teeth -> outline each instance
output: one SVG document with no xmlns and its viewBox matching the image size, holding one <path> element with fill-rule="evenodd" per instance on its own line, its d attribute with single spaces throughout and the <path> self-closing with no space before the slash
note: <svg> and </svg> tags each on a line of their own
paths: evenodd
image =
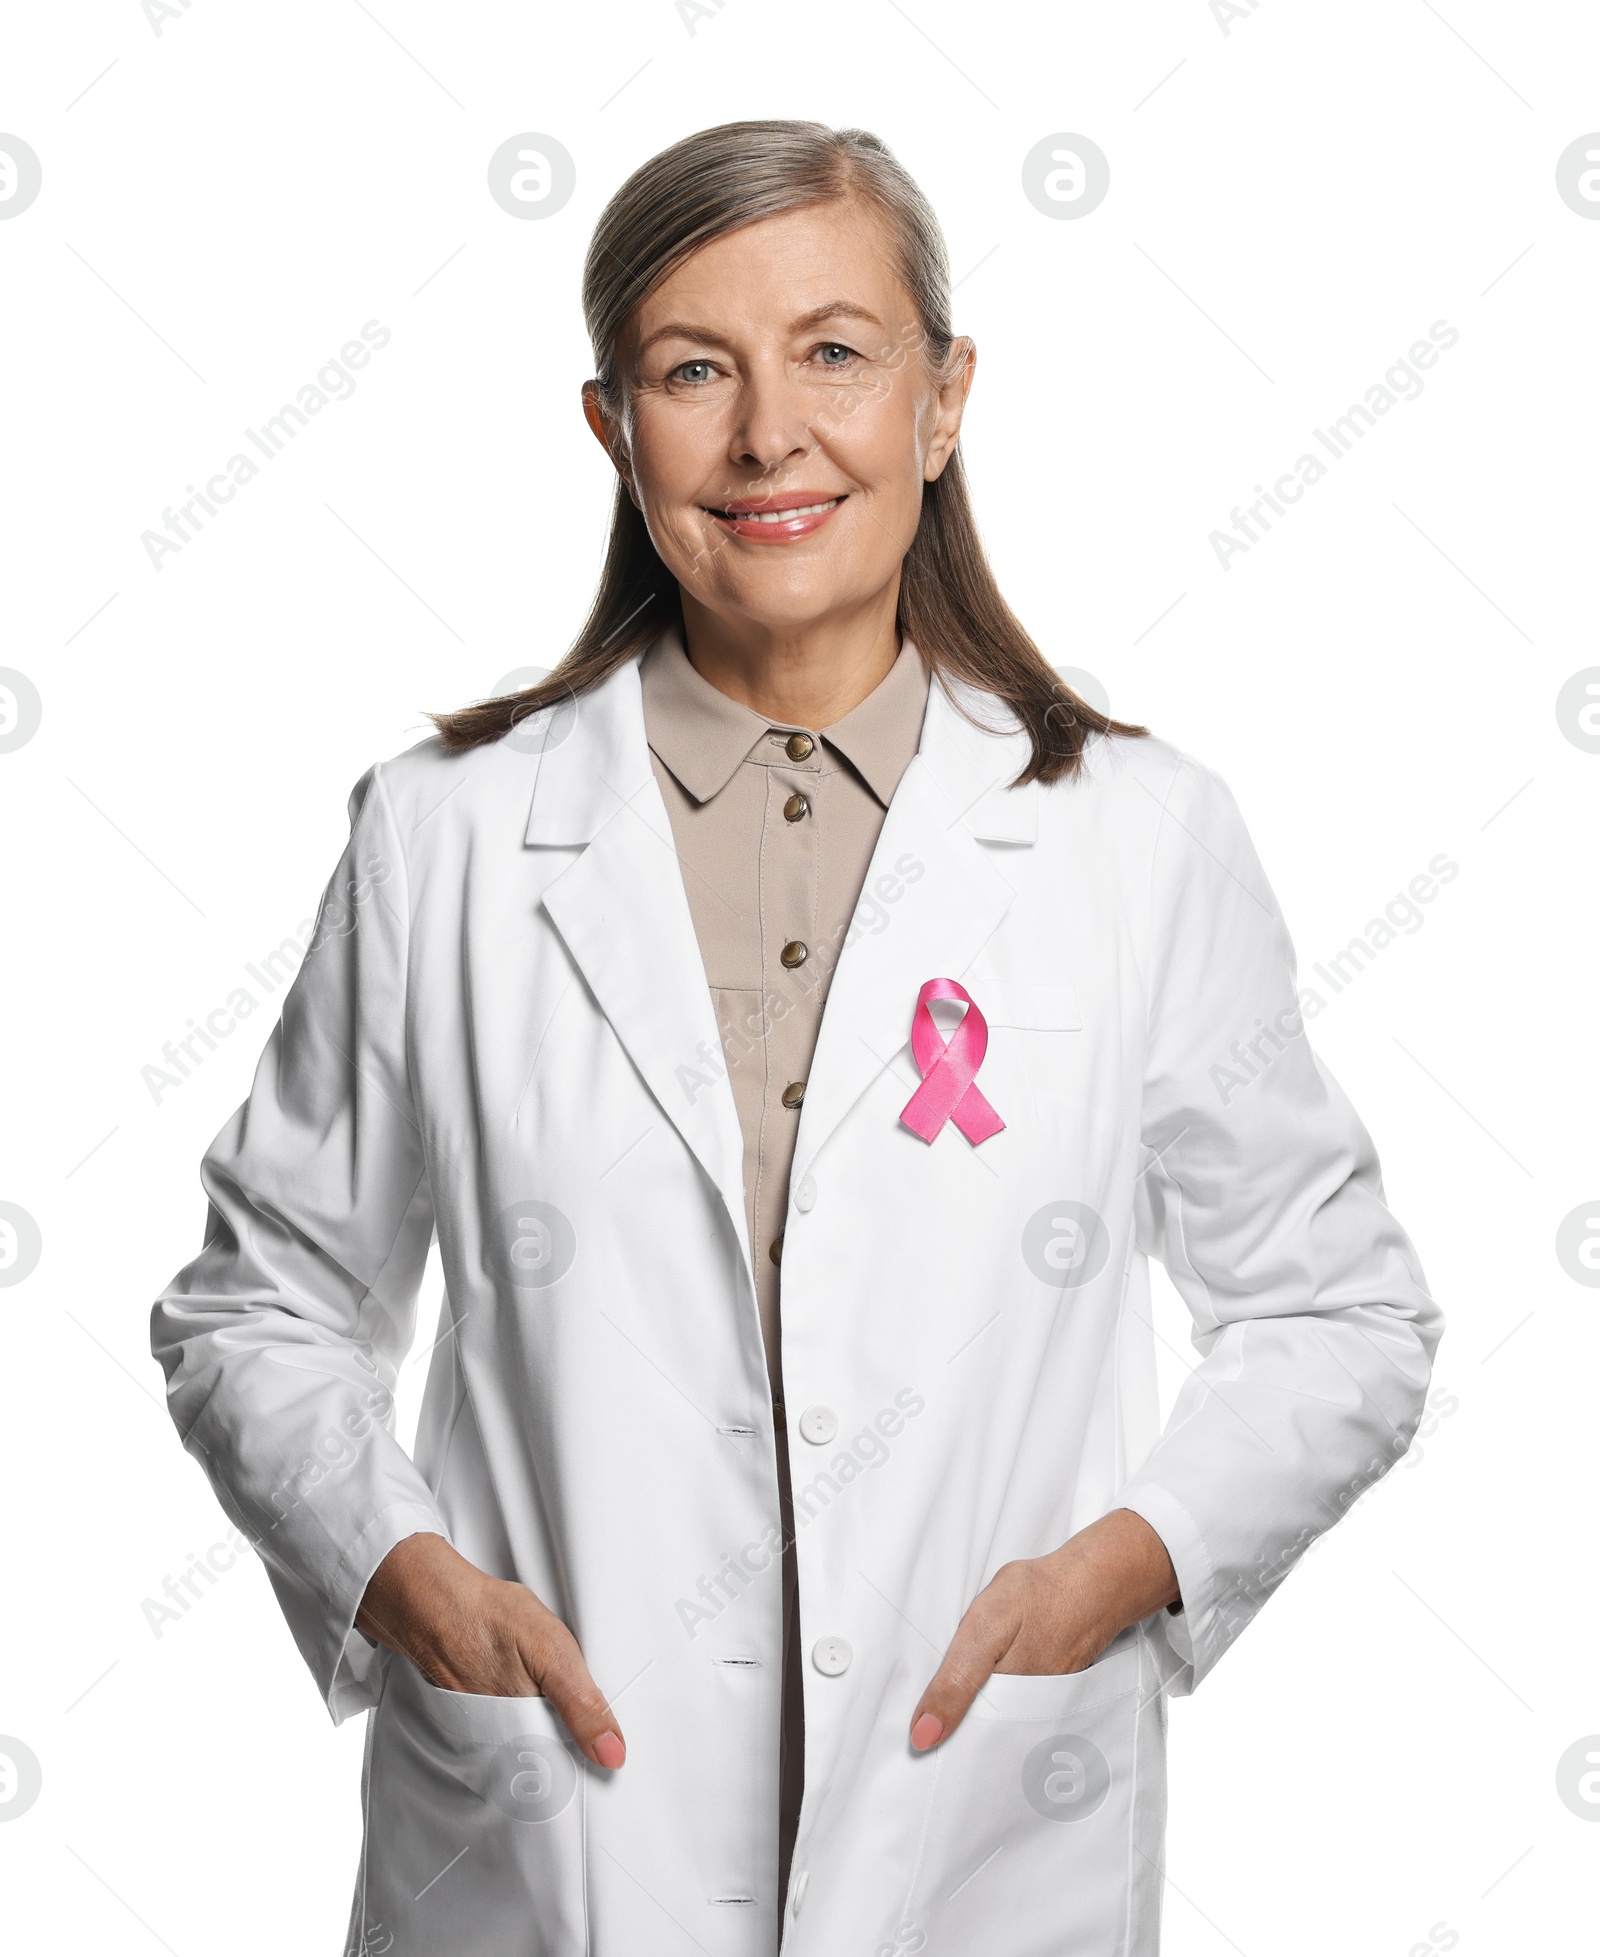
<svg viewBox="0 0 1600 1957">
<path fill-rule="evenodd" d="M 780 511 L 745 512 L 732 516 L 730 520 L 745 522 L 779 523 L 827 511 L 835 507 L 840 499 L 836 497 L 813 505 Z"/>
</svg>

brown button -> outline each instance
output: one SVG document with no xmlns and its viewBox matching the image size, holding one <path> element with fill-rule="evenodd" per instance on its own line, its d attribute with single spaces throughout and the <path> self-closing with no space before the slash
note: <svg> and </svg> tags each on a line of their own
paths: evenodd
<svg viewBox="0 0 1600 1957">
<path fill-rule="evenodd" d="M 791 823 L 797 822 L 810 812 L 809 800 L 802 794 L 796 793 L 790 796 L 784 805 L 783 812 L 785 819 Z"/>
<path fill-rule="evenodd" d="M 783 1400 L 773 1400 L 772 1407 L 774 1421 L 777 1426 L 783 1426 L 786 1422 L 786 1409 Z"/>
<path fill-rule="evenodd" d="M 782 1232 L 773 1241 L 769 1248 L 769 1256 L 774 1265 L 781 1265 L 783 1238 Z"/>
<path fill-rule="evenodd" d="M 792 970 L 804 963 L 808 955 L 808 947 L 801 941 L 790 941 L 784 945 L 780 953 L 781 963 L 787 968 Z"/>
<path fill-rule="evenodd" d="M 785 751 L 790 759 L 797 762 L 807 759 L 813 751 L 814 743 L 811 737 L 804 733 L 794 733 L 785 742 Z"/>
<path fill-rule="evenodd" d="M 802 1104 L 805 1094 L 806 1082 L 790 1082 L 782 1091 L 781 1100 L 784 1107 L 791 1110 L 798 1109 Z"/>
</svg>

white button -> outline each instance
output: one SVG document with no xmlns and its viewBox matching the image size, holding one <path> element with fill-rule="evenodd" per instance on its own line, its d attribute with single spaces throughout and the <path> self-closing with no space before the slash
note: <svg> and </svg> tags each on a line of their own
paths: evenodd
<svg viewBox="0 0 1600 1957">
<path fill-rule="evenodd" d="M 814 1404 L 802 1413 L 799 1424 L 799 1430 L 803 1440 L 816 1445 L 823 1445 L 833 1440 L 838 1430 L 838 1417 L 832 1408 Z"/>
<path fill-rule="evenodd" d="M 797 1917 L 801 1912 L 806 1891 L 809 1881 L 809 1871 L 803 1871 L 791 1882 L 791 1907 L 793 1915 Z"/>
<path fill-rule="evenodd" d="M 813 1649 L 813 1661 L 819 1671 L 828 1676 L 838 1676 L 847 1670 L 852 1660 L 852 1649 L 847 1640 L 836 1636 L 829 1636 L 818 1640 Z"/>
<path fill-rule="evenodd" d="M 817 1188 L 814 1178 L 808 1173 L 802 1177 L 795 1190 L 793 1199 L 795 1208 L 803 1213 L 809 1213 L 814 1206 L 817 1196 Z"/>
</svg>

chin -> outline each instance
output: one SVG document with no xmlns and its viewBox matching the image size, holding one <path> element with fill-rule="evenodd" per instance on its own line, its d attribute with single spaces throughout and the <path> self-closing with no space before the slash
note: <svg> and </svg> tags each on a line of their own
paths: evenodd
<svg viewBox="0 0 1600 1957">
<path fill-rule="evenodd" d="M 803 588 L 745 590 L 730 594 L 714 609 L 726 609 L 753 624 L 772 632 L 794 632 L 818 625 L 831 616 L 850 610 L 863 601 L 867 594 L 851 588 L 841 589 L 831 584 L 823 587 L 808 584 Z"/>
</svg>

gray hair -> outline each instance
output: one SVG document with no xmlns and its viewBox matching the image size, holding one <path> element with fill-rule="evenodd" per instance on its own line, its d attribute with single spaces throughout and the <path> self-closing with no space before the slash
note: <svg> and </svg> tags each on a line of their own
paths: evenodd
<svg viewBox="0 0 1600 1957">
<path fill-rule="evenodd" d="M 798 209 L 855 196 L 880 212 L 894 241 L 900 277 L 919 315 L 922 358 L 937 380 L 946 378 L 953 348 L 948 257 L 939 223 L 924 193 L 879 137 L 860 129 L 835 130 L 810 121 L 753 120 L 723 125 L 690 135 L 644 163 L 615 193 L 599 219 L 584 266 L 583 307 L 594 351 L 596 389 L 607 417 L 620 422 L 628 404 L 616 352 L 628 322 L 643 299 L 695 250 L 734 230 Z M 1137 736 L 1146 730 L 1108 718 L 1071 691 L 1046 661 L 998 590 L 972 512 L 959 445 L 937 478 L 924 484 L 919 524 L 901 564 L 897 624 L 941 683 L 961 682 L 1005 703 L 1030 739 L 1031 754 L 1018 779 L 1053 781 L 1074 776 L 1090 733 Z M 679 585 L 655 549 L 642 514 L 618 481 L 601 579 L 588 617 L 562 661 L 546 679 L 519 692 L 431 716 L 446 746 L 460 752 L 502 737 L 526 717 L 593 689 L 683 617 Z"/>
<path fill-rule="evenodd" d="M 695 249 L 736 229 L 788 212 L 853 196 L 873 206 L 885 221 L 896 246 L 899 275 L 917 310 L 927 359 L 935 370 L 943 368 L 952 344 L 949 262 L 941 227 L 925 194 L 879 136 L 862 129 L 836 130 L 812 121 L 748 120 L 703 130 L 665 149 L 634 172 L 609 201 L 593 235 L 583 275 L 583 307 L 594 354 L 597 391 L 608 415 L 617 416 L 625 403 L 616 358 L 618 341 L 637 306 Z"/>
</svg>

